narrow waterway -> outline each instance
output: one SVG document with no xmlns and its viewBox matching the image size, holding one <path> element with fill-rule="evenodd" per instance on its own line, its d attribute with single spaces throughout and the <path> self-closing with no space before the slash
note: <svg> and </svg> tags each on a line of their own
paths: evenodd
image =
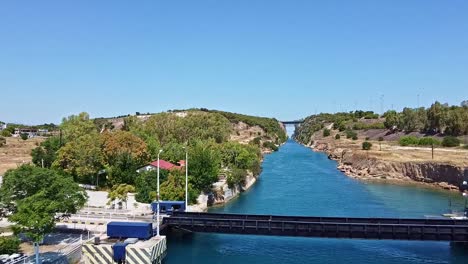
<svg viewBox="0 0 468 264">
<path fill-rule="evenodd" d="M 258 182 L 248 191 L 224 207 L 210 210 L 214 212 L 316 216 L 399 217 L 423 217 L 427 215 L 438 215 L 448 209 L 448 202 L 451 197 L 453 207 L 462 208 L 463 200 L 459 194 L 411 186 L 401 186 L 364 183 L 347 177 L 337 170 L 335 162 L 327 159 L 326 155 L 314 152 L 292 141 L 288 141 L 279 151 L 267 156 L 263 165 L 264 170 Z M 468 263 L 468 251 L 459 248 L 443 242 L 383 241 L 306 238 L 205 234 L 194 234 L 181 237 L 169 237 L 167 264 L 183 263 L 255 263 L 259 264 L 268 263 L 382 263 Z"/>
</svg>

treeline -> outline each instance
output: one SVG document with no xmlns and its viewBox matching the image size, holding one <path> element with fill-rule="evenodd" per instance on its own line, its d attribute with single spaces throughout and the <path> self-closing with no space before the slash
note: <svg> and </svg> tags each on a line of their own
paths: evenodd
<svg viewBox="0 0 468 264">
<path fill-rule="evenodd" d="M 402 112 L 388 111 L 384 114 L 385 120 L 384 124 L 386 128 L 401 130 L 407 132 L 412 132 L 417 131 L 429 134 L 442 134 L 454 136 L 464 135 L 468 134 L 468 106 L 465 101 L 459 106 L 451 106 L 437 102 L 433 104 L 428 108 L 404 108 Z"/>
<path fill-rule="evenodd" d="M 230 122 L 235 123 L 242 122 L 247 124 L 251 126 L 255 126 L 256 125 L 262 128 L 267 134 L 271 138 L 278 138 L 280 142 L 275 142 L 278 144 L 284 142 L 287 138 L 286 133 L 279 124 L 277 119 L 271 118 L 259 117 L 227 112 L 214 110 L 201 109 L 213 113 L 217 113 L 222 115 L 227 118 Z"/>
<path fill-rule="evenodd" d="M 232 130 L 231 122 L 221 113 L 190 110 L 181 115 L 174 113 L 162 113 L 153 115 L 144 121 L 135 116 L 125 117 L 122 131 L 115 131 L 110 128 L 100 131 L 102 128 L 85 113 L 64 118 L 60 126 L 61 136 L 50 137 L 32 152 L 33 163 L 72 176 L 75 182 L 98 185 L 102 188 L 118 191 L 132 185 L 137 193 L 136 199 L 141 202 L 150 202 L 156 198 L 156 172 L 152 171 L 138 174 L 136 170 L 151 161 L 155 160 L 160 149 L 164 149 L 159 158 L 175 163 L 185 159 L 187 150 L 189 158 L 189 189 L 193 203 L 200 192 L 209 192 L 213 183 L 217 181 L 220 172 L 226 173 L 230 185 L 243 184 L 248 173 L 255 175 L 260 173 L 261 150 L 258 144 L 243 145 L 239 143 L 228 141 Z M 185 175 L 183 170 L 174 169 L 170 171 L 161 171 L 161 198 L 169 200 L 183 200 L 185 196 Z"/>
<path fill-rule="evenodd" d="M 371 111 L 366 111 L 356 110 L 358 111 L 345 112 L 341 112 L 333 114 L 327 113 L 321 113 L 317 115 L 313 115 L 306 118 L 302 124 L 296 128 L 294 138 L 298 141 L 305 144 L 308 144 L 313 134 L 323 129 L 325 125 L 333 123 L 333 129 L 341 131 L 347 131 L 347 134 L 352 134 L 350 130 L 357 130 L 377 128 L 383 128 L 383 122 L 370 123 L 366 123 L 363 121 L 368 121 L 379 118 L 379 115 Z"/>
<path fill-rule="evenodd" d="M 468 134 L 468 101 L 464 101 L 458 106 L 451 106 L 437 102 L 433 104 L 428 108 L 405 108 L 400 112 L 392 110 L 386 112 L 381 116 L 371 111 L 354 111 L 347 113 L 337 113 L 333 114 L 323 113 L 307 117 L 301 125 L 296 130 L 294 138 L 300 142 L 305 144 L 309 143 L 311 138 L 314 133 L 323 129 L 325 124 L 329 124 L 333 123 L 333 129 L 349 132 L 355 130 L 380 129 L 388 129 L 394 132 L 401 131 L 408 133 L 413 132 L 419 132 L 430 135 L 438 134 L 455 137 Z"/>
<path fill-rule="evenodd" d="M 7 137 L 8 137 L 12 136 L 17 128 L 23 128 L 42 129 L 47 129 L 50 133 L 50 131 L 54 131 L 58 130 L 58 126 L 52 123 L 39 125 L 28 126 L 23 124 L 8 123 L 5 125 L 7 125 L 6 129 L 5 129 L 0 132 L 0 136 Z M 1 122 L 0 122 L 0 124 L 6 124 Z"/>
</svg>

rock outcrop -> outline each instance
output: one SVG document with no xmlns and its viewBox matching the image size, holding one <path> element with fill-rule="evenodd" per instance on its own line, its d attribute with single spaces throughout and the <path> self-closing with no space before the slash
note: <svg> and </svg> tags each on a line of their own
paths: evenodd
<svg viewBox="0 0 468 264">
<path fill-rule="evenodd" d="M 415 182 L 432 185 L 441 188 L 449 190 L 458 190 L 462 181 L 468 177 L 468 168 L 461 166 L 456 166 L 451 164 L 423 161 L 425 162 L 409 162 L 384 160 L 373 157 L 369 157 L 365 154 L 361 153 L 357 153 L 350 149 L 332 148 L 326 143 L 317 143 L 311 146 L 315 151 L 319 151 L 327 153 L 328 157 L 338 162 L 337 168 L 348 176 L 359 179 L 366 180 L 392 181 L 407 182 Z"/>
</svg>

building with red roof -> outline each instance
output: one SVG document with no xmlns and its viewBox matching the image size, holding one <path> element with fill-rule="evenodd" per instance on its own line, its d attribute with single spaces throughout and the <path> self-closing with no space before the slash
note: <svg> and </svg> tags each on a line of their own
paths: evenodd
<svg viewBox="0 0 468 264">
<path fill-rule="evenodd" d="M 165 170 L 180 169 L 185 166 L 185 160 L 182 160 L 178 162 L 179 164 L 179 166 L 175 165 L 170 162 L 160 159 L 159 162 L 159 168 Z M 138 169 L 137 170 L 138 173 L 143 171 L 147 171 L 156 170 L 158 167 L 158 162 L 156 159 L 148 164 Z"/>
</svg>

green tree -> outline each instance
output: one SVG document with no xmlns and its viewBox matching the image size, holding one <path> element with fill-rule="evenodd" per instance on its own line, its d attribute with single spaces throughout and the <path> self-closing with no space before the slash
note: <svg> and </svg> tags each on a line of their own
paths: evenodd
<svg viewBox="0 0 468 264">
<path fill-rule="evenodd" d="M 9 255 L 11 254 L 18 253 L 20 247 L 19 247 L 21 242 L 18 238 L 14 237 L 4 237 L 0 236 L 0 255 L 5 254 Z"/>
<path fill-rule="evenodd" d="M 85 204 L 87 197 L 86 192 L 75 183 L 72 178 L 59 174 L 55 171 L 48 169 L 39 168 L 31 165 L 22 165 L 16 169 L 7 171 L 4 177 L 4 182 L 0 189 L 0 200 L 2 207 L 8 216 L 8 219 L 15 224 L 14 229 L 16 233 L 22 233 L 36 242 L 40 241 L 44 235 L 51 232 L 55 226 L 55 220 L 63 215 L 76 213 Z"/>
<path fill-rule="evenodd" d="M 189 154 L 190 160 L 188 169 L 191 175 L 191 183 L 195 189 L 202 191 L 209 191 L 213 183 L 217 182 L 221 160 L 219 151 L 215 148 L 211 142 L 197 141 L 192 146 L 189 150 Z"/>
<path fill-rule="evenodd" d="M 240 189 L 245 184 L 247 173 L 244 169 L 235 168 L 230 171 L 230 172 L 227 176 L 227 183 L 229 188 L 239 187 Z"/>
<path fill-rule="evenodd" d="M 400 122 L 400 116 L 396 111 L 392 110 L 385 112 L 384 115 L 385 119 L 384 124 L 385 128 L 390 129 L 391 129 L 398 126 Z"/>
<path fill-rule="evenodd" d="M 427 111 L 427 121 L 428 119 L 427 127 L 426 129 L 430 131 L 436 132 L 438 132 L 436 133 L 444 131 L 442 130 L 445 124 L 446 118 L 446 114 L 445 107 L 443 105 L 436 101 Z"/>
<path fill-rule="evenodd" d="M 5 129 L 1 131 L 0 136 L 7 137 L 11 137 L 12 135 L 12 134 L 9 130 Z"/>
<path fill-rule="evenodd" d="M 183 171 L 174 169 L 170 171 L 168 176 L 166 180 L 161 184 L 160 189 L 161 200 L 185 201 L 185 174 Z M 189 193 L 189 203 L 196 203 L 196 200 L 199 194 L 199 192 L 193 188 L 193 186 L 189 183 L 188 189 Z"/>
<path fill-rule="evenodd" d="M 91 183 L 98 171 L 104 168 L 104 157 L 101 148 L 101 141 L 98 133 L 93 133 L 82 136 L 78 139 L 69 141 L 58 151 L 57 158 L 52 165 L 53 168 L 59 168 L 75 177 L 75 179 L 81 182 Z"/>
<path fill-rule="evenodd" d="M 121 202 L 125 203 L 126 209 L 127 207 L 128 193 L 132 193 L 135 192 L 135 187 L 131 185 L 125 184 L 120 184 L 112 187 L 112 189 L 108 194 L 108 202 L 107 204 L 115 203 L 117 200 Z"/>
<path fill-rule="evenodd" d="M 88 113 L 83 112 L 78 115 L 72 115 L 68 117 L 63 119 L 60 128 L 62 130 L 63 136 L 66 141 L 76 140 L 83 136 L 91 134 L 98 131 L 97 130 L 93 122 L 90 118 Z"/>
<path fill-rule="evenodd" d="M 323 137 L 327 137 L 330 136 L 330 130 L 326 128 L 323 130 Z"/>
<path fill-rule="evenodd" d="M 155 195 L 157 188 L 157 176 L 156 171 L 143 171 L 145 172 L 140 172 L 137 176 L 135 180 L 135 189 L 136 193 L 135 197 L 138 202 L 145 203 L 151 203 L 155 199 Z M 167 171 L 161 170 L 160 173 L 160 181 L 163 177 L 163 179 L 167 178 Z M 163 175 L 165 176 L 161 177 Z"/>
<path fill-rule="evenodd" d="M 44 163 L 44 167 L 49 168 L 50 168 L 52 164 L 55 160 L 57 156 L 57 153 L 60 148 L 60 141 L 59 137 L 49 137 L 37 147 L 32 150 L 31 153 L 32 158 L 32 162 L 38 166 L 42 166 L 42 162 Z"/>
</svg>

